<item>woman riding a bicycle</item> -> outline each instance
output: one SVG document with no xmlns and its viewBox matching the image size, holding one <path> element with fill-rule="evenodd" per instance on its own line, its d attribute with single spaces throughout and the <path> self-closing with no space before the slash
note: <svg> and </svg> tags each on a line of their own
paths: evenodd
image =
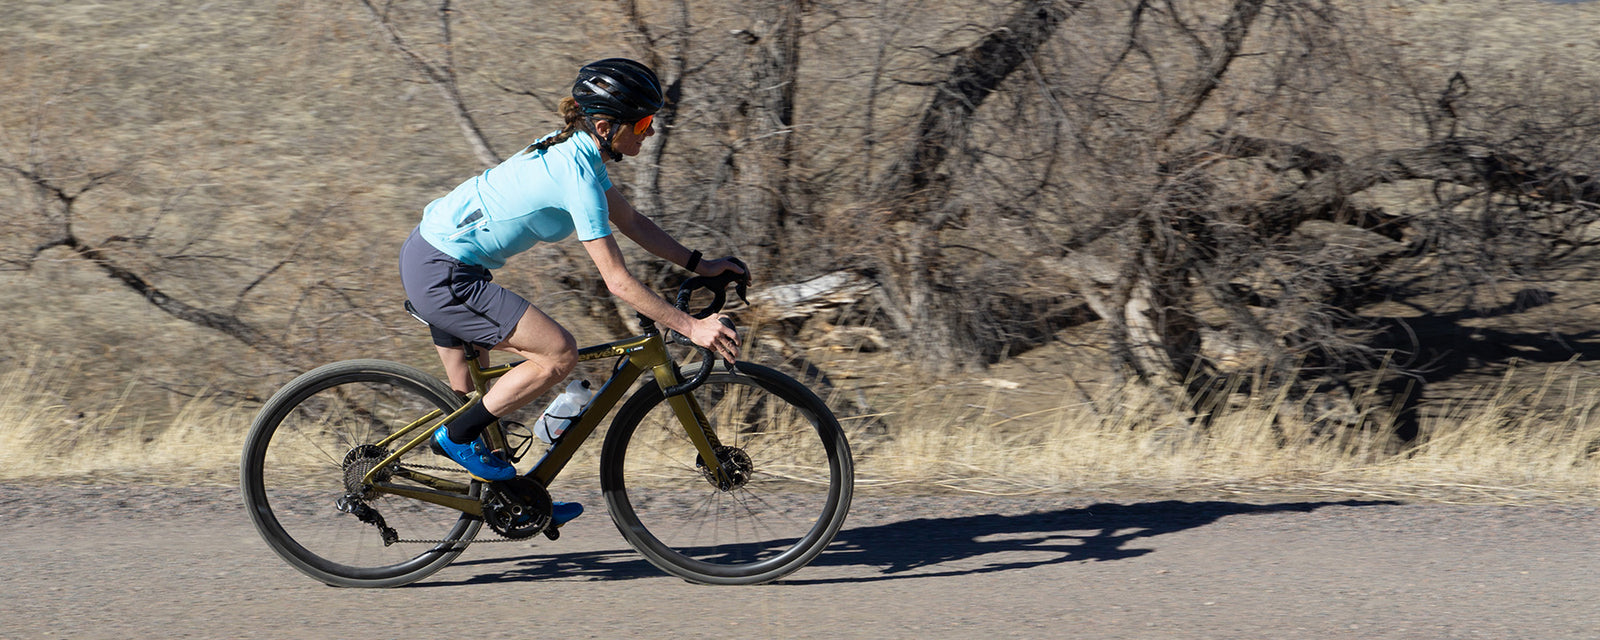
<svg viewBox="0 0 1600 640">
<path fill-rule="evenodd" d="M 464 395 L 474 390 L 462 346 L 465 342 L 511 353 L 525 360 L 499 379 L 478 404 L 436 431 L 434 441 L 446 455 L 479 478 L 492 481 L 513 479 L 517 470 L 479 438 L 488 425 L 538 397 L 572 373 L 578 361 L 577 343 L 569 332 L 522 297 L 493 283 L 491 270 L 502 267 L 508 258 L 541 242 L 554 242 L 576 233 L 610 291 L 644 315 L 732 362 L 740 353 L 737 333 L 723 324 L 719 313 L 699 320 L 669 304 L 629 272 L 612 232 L 613 226 L 648 252 L 703 276 L 743 271 L 732 259 L 701 260 L 700 252 L 688 249 L 639 212 L 612 185 L 605 162 L 639 154 L 644 140 L 654 134 L 653 117 L 664 103 L 659 80 L 647 66 L 631 60 L 612 57 L 585 65 L 558 109 L 566 125 L 427 205 L 421 222 L 400 251 L 400 272 L 405 292 L 419 316 L 431 325 L 435 344 L 454 391 Z M 558 527 L 583 512 L 580 504 L 556 502 L 552 522 Z"/>
</svg>

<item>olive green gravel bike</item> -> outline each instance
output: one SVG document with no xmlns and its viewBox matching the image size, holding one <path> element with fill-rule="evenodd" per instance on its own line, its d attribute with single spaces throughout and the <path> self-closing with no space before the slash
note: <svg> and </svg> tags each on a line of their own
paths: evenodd
<svg viewBox="0 0 1600 640">
<path fill-rule="evenodd" d="M 643 335 L 579 350 L 579 360 L 618 359 L 589 406 L 524 474 L 510 481 L 489 482 L 474 477 L 430 447 L 432 431 L 480 400 L 490 381 L 508 372 L 517 362 L 480 370 L 476 348 L 464 346 L 476 390 L 463 399 L 436 377 L 404 364 L 370 359 L 336 362 L 302 374 L 274 394 L 255 417 L 240 463 L 242 491 L 250 517 L 270 547 L 295 568 L 332 586 L 394 587 L 420 580 L 447 566 L 472 543 L 485 524 L 503 540 L 519 540 L 542 534 L 556 540 L 547 488 L 620 401 L 604 440 L 599 461 L 601 490 L 612 518 L 626 541 L 660 569 L 695 583 L 756 584 L 783 577 L 814 560 L 841 529 L 853 495 L 853 464 L 844 432 L 826 404 L 802 384 L 777 370 L 750 363 L 725 363 L 700 347 L 700 363 L 680 368 L 667 350 L 668 342 L 691 343 L 641 317 Z M 524 427 L 502 421 L 484 432 L 488 443 L 518 463 L 539 444 Z M 684 310 L 695 289 L 710 289 L 715 299 L 698 317 L 721 310 L 730 278 L 692 278 L 680 288 L 677 303 Z"/>
</svg>

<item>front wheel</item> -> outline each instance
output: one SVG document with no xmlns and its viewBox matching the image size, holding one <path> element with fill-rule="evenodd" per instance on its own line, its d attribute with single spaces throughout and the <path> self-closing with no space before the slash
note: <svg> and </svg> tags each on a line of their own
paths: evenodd
<svg viewBox="0 0 1600 640">
<path fill-rule="evenodd" d="M 718 486 L 659 387 L 653 383 L 643 386 L 619 411 L 606 437 L 601 460 L 602 489 L 613 519 L 624 537 L 658 568 L 691 581 L 712 584 L 755 584 L 778 579 L 808 564 L 834 539 L 846 516 L 853 492 L 853 465 L 845 435 L 829 408 L 807 388 L 775 370 L 748 363 L 738 363 L 733 370 L 712 373 L 703 385 L 691 392 L 721 444 L 716 463 L 735 472 L 732 486 Z M 682 373 L 688 378 L 698 371 L 691 367 Z"/>
<path fill-rule="evenodd" d="M 482 526 L 482 519 L 446 507 L 374 491 L 361 484 L 361 478 L 399 446 L 379 447 L 375 443 L 436 409 L 448 413 L 461 402 L 446 384 L 412 367 L 379 360 L 354 360 L 330 364 L 301 375 L 273 395 L 257 414 L 246 442 L 241 467 L 242 490 L 249 514 L 268 545 L 295 568 L 330 585 L 350 587 L 391 587 L 407 584 L 436 572 L 458 557 Z M 428 446 L 419 446 L 379 473 L 388 482 L 408 484 L 403 475 L 414 472 L 456 483 L 464 497 L 477 498 L 480 484 L 447 458 L 432 454 Z"/>
</svg>

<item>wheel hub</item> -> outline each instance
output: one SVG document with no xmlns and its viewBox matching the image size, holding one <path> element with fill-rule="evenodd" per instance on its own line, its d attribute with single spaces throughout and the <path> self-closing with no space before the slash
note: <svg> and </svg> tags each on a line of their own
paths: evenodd
<svg viewBox="0 0 1600 640">
<path fill-rule="evenodd" d="M 697 465 L 706 481 L 722 491 L 731 491 L 745 486 L 749 481 L 753 471 L 753 463 L 748 455 L 742 448 L 723 445 L 714 448 L 720 467 L 727 478 L 726 485 L 719 481 L 713 468 L 707 466 L 697 459 Z"/>
</svg>

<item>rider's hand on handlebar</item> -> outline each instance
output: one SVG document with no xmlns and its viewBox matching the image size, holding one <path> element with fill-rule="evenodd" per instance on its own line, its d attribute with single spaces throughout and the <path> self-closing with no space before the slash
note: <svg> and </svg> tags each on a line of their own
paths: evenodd
<svg viewBox="0 0 1600 640">
<path fill-rule="evenodd" d="M 706 318 L 693 320 L 688 333 L 689 339 L 696 345 L 710 349 L 729 363 L 736 362 L 740 352 L 739 336 L 731 326 L 731 321 L 724 325 L 725 316 L 721 314 L 713 314 Z"/>
<path fill-rule="evenodd" d="M 710 277 L 714 276 L 727 272 L 742 274 L 748 273 L 742 264 L 730 256 L 714 260 L 702 261 L 696 268 L 695 272 L 699 275 Z"/>
</svg>

